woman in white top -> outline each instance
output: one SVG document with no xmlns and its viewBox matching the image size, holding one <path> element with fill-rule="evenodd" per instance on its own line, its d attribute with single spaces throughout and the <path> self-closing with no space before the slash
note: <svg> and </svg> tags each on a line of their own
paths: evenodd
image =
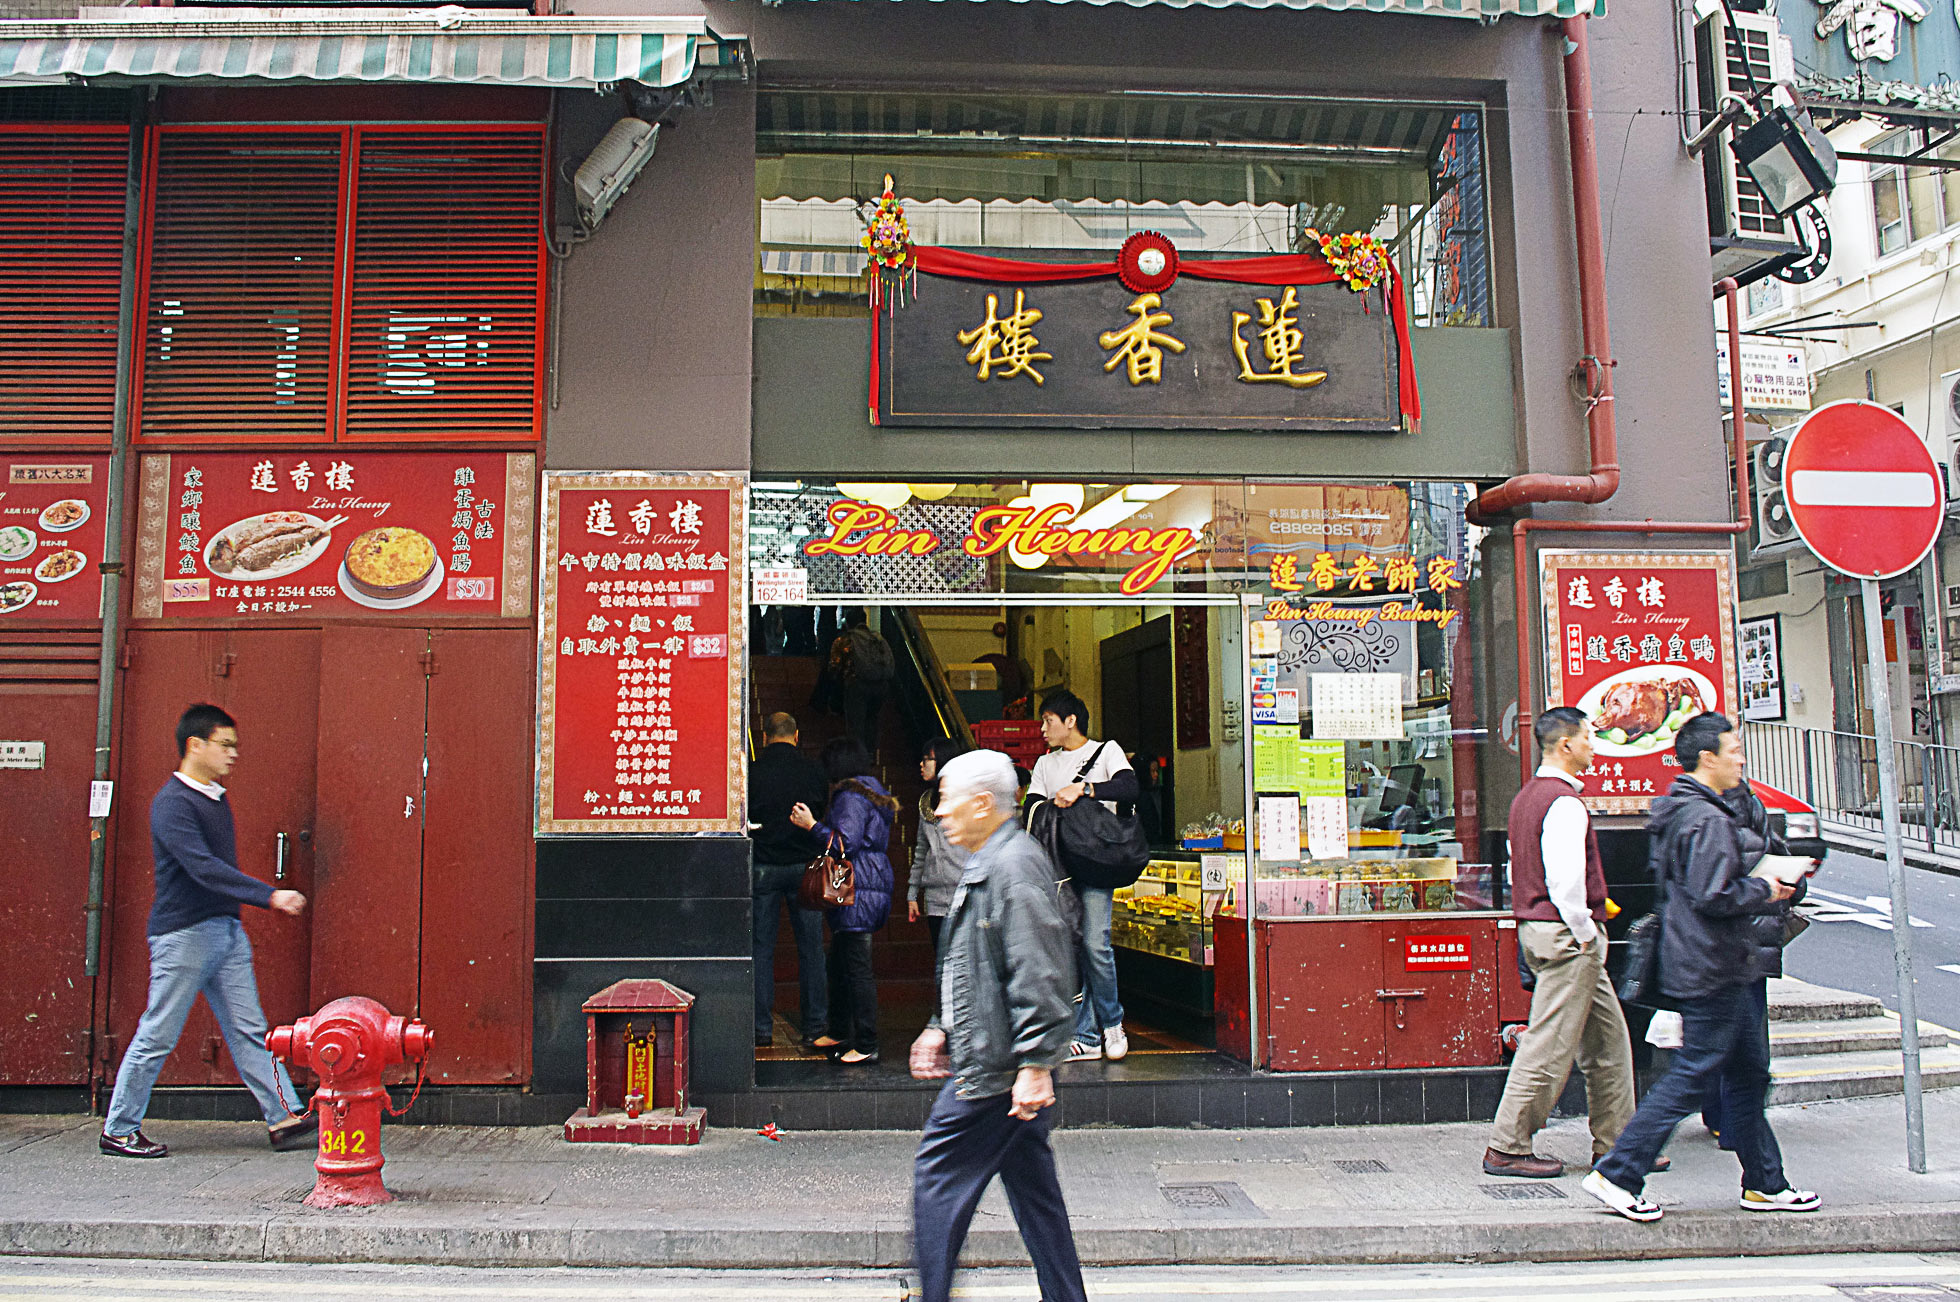
<svg viewBox="0 0 1960 1302">
<path fill-rule="evenodd" d="M 1115 813 L 1118 802 L 1134 803 L 1141 794 L 1136 774 L 1119 745 L 1095 742 L 1087 736 L 1088 712 L 1084 701 L 1064 688 L 1045 697 L 1041 709 L 1042 733 L 1051 750 L 1034 763 L 1028 800 L 1045 799 L 1063 809 L 1083 798 L 1099 799 Z M 1082 990 L 1069 1060 L 1121 1060 L 1128 1052 L 1111 938 L 1112 890 L 1076 885 L 1083 907 L 1083 920 L 1077 955 L 1082 973 Z"/>
</svg>

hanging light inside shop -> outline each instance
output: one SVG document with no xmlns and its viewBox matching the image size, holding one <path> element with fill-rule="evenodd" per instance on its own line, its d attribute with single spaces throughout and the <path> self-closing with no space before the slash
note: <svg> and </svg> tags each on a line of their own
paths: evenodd
<svg viewBox="0 0 1960 1302">
<path fill-rule="evenodd" d="M 1083 484 L 1037 483 L 1029 486 L 1029 493 L 1008 502 L 1009 507 L 1033 507 L 1040 510 L 1053 505 L 1064 505 L 1068 507 L 1068 518 L 1072 519 L 1081 512 L 1086 492 Z M 1045 554 L 1021 550 L 1016 544 L 1010 542 L 1007 551 L 1011 561 L 1021 568 L 1031 570 L 1038 569 L 1046 565 L 1050 557 Z"/>
<path fill-rule="evenodd" d="M 959 485 L 952 483 L 943 483 L 921 484 L 916 483 L 909 485 L 911 495 L 922 501 L 930 502 L 942 500 L 956 490 Z"/>
<path fill-rule="evenodd" d="M 903 507 L 913 496 L 911 487 L 902 483 L 838 483 L 837 490 L 845 497 L 883 507 L 895 512 Z"/>
</svg>

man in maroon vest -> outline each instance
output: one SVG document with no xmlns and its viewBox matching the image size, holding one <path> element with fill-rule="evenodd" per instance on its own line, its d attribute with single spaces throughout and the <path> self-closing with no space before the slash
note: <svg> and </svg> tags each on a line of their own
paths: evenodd
<svg viewBox="0 0 1960 1302">
<path fill-rule="evenodd" d="M 1529 1022 L 1516 1051 L 1483 1162 L 1485 1174 L 1551 1178 L 1563 1174 L 1562 1162 L 1533 1154 L 1533 1138 L 1549 1117 L 1575 1061 L 1585 1075 L 1594 1159 L 1610 1150 L 1634 1112 L 1633 1062 L 1629 1035 L 1615 991 L 1606 974 L 1605 879 L 1588 812 L 1579 797 L 1581 775 L 1592 765 L 1594 740 L 1588 719 L 1574 707 L 1557 707 L 1540 716 L 1532 730 L 1541 752 L 1541 767 L 1511 803 L 1508 822 L 1514 912 L 1520 949 L 1535 978 Z"/>
</svg>

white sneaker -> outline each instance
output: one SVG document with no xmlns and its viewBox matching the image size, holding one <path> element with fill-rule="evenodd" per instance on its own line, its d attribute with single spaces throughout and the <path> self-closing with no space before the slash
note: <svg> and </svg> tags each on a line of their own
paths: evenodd
<svg viewBox="0 0 1960 1302">
<path fill-rule="evenodd" d="M 1111 1061 L 1119 1061 L 1127 1055 L 1129 1047 L 1126 1033 L 1123 1027 L 1119 1024 L 1113 1027 L 1106 1027 L 1103 1031 L 1102 1047 L 1103 1057 Z"/>
<path fill-rule="evenodd" d="M 1079 1041 L 1075 1041 L 1070 1044 L 1068 1057 L 1064 1060 L 1069 1062 L 1099 1060 L 1103 1059 L 1104 1053 L 1102 1045 L 1092 1045 Z"/>
<path fill-rule="evenodd" d="M 1743 1190 L 1738 1203 L 1744 1209 L 1754 1211 L 1808 1212 L 1817 1210 L 1821 1205 L 1821 1198 L 1815 1192 L 1790 1188 L 1777 1193 L 1767 1194 L 1750 1190 Z"/>
<path fill-rule="evenodd" d="M 1618 1214 L 1630 1220 L 1643 1223 L 1658 1221 L 1663 1215 L 1661 1207 L 1614 1184 L 1596 1170 L 1584 1177 L 1581 1187 Z"/>
</svg>

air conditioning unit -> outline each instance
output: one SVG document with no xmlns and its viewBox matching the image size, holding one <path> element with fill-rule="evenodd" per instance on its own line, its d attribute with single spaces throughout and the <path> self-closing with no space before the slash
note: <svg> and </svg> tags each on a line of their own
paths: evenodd
<svg viewBox="0 0 1960 1302">
<path fill-rule="evenodd" d="M 1753 483 L 1753 556 L 1778 554 L 1802 544 L 1791 517 L 1783 488 L 1784 459 L 1791 429 L 1774 433 L 1753 448 L 1751 456 L 1751 476 Z"/>
<path fill-rule="evenodd" d="M 1935 407 L 1928 425 L 1935 429 L 1943 429 L 1945 454 L 1942 464 L 1946 480 L 1946 501 L 1949 514 L 1960 514 L 1960 503 L 1955 502 L 1956 489 L 1960 489 L 1960 370 L 1942 374 L 1935 390 Z"/>
<path fill-rule="evenodd" d="M 1708 205 L 1713 276 L 1736 276 L 1797 251 L 1803 246 L 1794 221 L 1779 216 L 1736 160 L 1726 135 L 1702 152 Z M 1756 87 L 1767 89 L 1778 81 L 1794 79 L 1790 40 L 1782 36 L 1774 14 L 1737 12 L 1732 16 L 1717 7 L 1696 23 L 1696 52 L 1698 103 L 1703 123 L 1713 120 L 1723 100 L 1731 96 L 1752 99 L 1751 72 Z"/>
</svg>

